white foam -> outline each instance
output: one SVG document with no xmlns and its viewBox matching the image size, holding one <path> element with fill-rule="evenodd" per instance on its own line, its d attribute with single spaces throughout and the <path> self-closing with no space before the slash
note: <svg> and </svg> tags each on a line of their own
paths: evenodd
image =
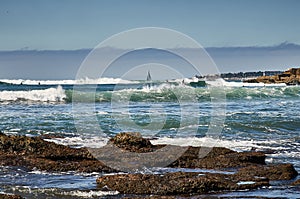
<svg viewBox="0 0 300 199">
<path fill-rule="evenodd" d="M 70 80 L 35 80 L 15 79 L 0 79 L 0 82 L 2 82 L 11 84 L 15 84 L 20 85 L 20 84 L 27 85 L 65 85 L 84 84 L 123 84 L 140 83 L 136 81 L 125 80 L 118 78 L 104 78 L 94 79 L 84 78 L 86 79 Z"/>
<path fill-rule="evenodd" d="M 105 115 L 110 114 L 108 112 L 104 111 L 97 111 L 96 113 L 100 115 Z"/>
<path fill-rule="evenodd" d="M 288 86 L 284 83 L 273 84 L 255 83 L 236 82 L 228 82 L 223 79 L 220 78 L 213 81 L 206 81 L 206 82 L 208 85 L 218 87 L 218 86 L 233 87 L 285 87 Z"/>
<path fill-rule="evenodd" d="M 144 86 L 141 90 L 137 90 L 137 91 L 141 91 L 146 92 L 154 91 L 158 93 L 161 93 L 166 90 L 175 89 L 177 88 L 181 89 L 185 89 L 181 91 L 186 91 L 188 89 L 195 89 L 185 84 L 181 84 L 177 85 L 166 83 L 162 83 L 162 84 L 150 86 L 151 87 L 147 86 Z"/>
<path fill-rule="evenodd" d="M 179 137 L 175 138 L 165 137 L 159 137 L 150 141 L 153 145 L 166 144 L 180 146 L 193 146 L 197 147 L 201 146 L 208 147 L 224 147 L 232 149 L 238 151 L 248 151 L 254 148 L 269 148 L 268 146 L 264 146 L 264 143 L 276 143 L 276 141 L 272 142 L 273 141 L 257 142 L 250 140 L 251 141 L 245 140 L 234 140 L 216 139 L 208 137 L 199 138 L 193 137 Z M 106 145 L 109 139 L 110 138 L 104 138 L 95 136 L 90 138 L 76 137 L 54 138 L 44 140 L 52 142 L 59 144 L 70 146 L 81 147 L 96 148 L 100 148 Z M 281 148 L 284 149 L 286 148 Z"/>
<path fill-rule="evenodd" d="M 98 197 L 110 195 L 116 195 L 120 193 L 117 191 L 83 191 L 75 190 L 77 191 L 63 192 L 64 196 L 65 195 L 81 197 L 88 198 Z"/>
<path fill-rule="evenodd" d="M 254 184 L 257 182 L 251 181 L 240 181 L 236 184 L 241 185 L 249 185 Z"/>
<path fill-rule="evenodd" d="M 168 144 L 180 146 L 194 146 L 215 147 L 224 147 L 240 151 L 249 150 L 253 147 L 257 147 L 257 146 L 253 141 L 249 141 L 243 140 L 245 141 L 238 140 L 240 141 L 233 140 L 229 140 L 217 139 L 206 137 L 200 138 L 192 137 L 184 138 L 186 137 L 176 138 L 163 137 L 153 140 L 151 140 L 151 143 L 155 145 L 162 144 Z"/>
<path fill-rule="evenodd" d="M 190 146 L 201 147 L 199 146 L 208 147 L 223 147 L 231 149 L 237 151 L 249 151 L 253 149 L 266 150 L 275 150 L 278 152 L 275 154 L 269 154 L 270 157 L 299 157 L 300 152 L 298 150 L 293 152 L 289 150 L 291 146 L 285 146 L 292 141 L 288 140 L 230 140 L 219 138 L 213 138 L 208 136 L 200 138 L 194 137 L 177 137 L 173 138 L 167 137 L 157 137 L 149 142 L 155 145 L 163 144 L 181 146 Z M 79 137 L 53 138 L 44 140 L 53 142 L 64 145 L 79 147 L 96 148 L 100 148 L 105 146 L 110 138 L 105 138 L 98 136 L 92 137 L 85 137 L 87 138 Z M 298 145 L 295 146 L 298 147 Z"/>
<path fill-rule="evenodd" d="M 96 148 L 100 148 L 106 145 L 109 139 L 108 138 L 94 137 L 89 138 L 77 137 L 67 137 L 65 138 L 58 138 L 44 139 L 47 141 L 53 142 L 57 144 L 65 145 L 70 146 L 83 147 Z"/>
<path fill-rule="evenodd" d="M 195 77 L 191 77 L 193 78 L 183 78 L 171 80 L 168 80 L 168 82 L 170 82 L 182 84 L 185 83 L 183 84 L 188 84 L 192 82 L 198 82 L 199 80 L 199 78 Z"/>
<path fill-rule="evenodd" d="M 65 100 L 66 96 L 64 89 L 60 86 L 56 87 L 58 88 L 50 88 L 42 90 L 19 91 L 1 91 L 0 94 L 0 101 L 15 101 L 19 100 L 32 101 L 51 102 L 60 102 Z"/>
</svg>

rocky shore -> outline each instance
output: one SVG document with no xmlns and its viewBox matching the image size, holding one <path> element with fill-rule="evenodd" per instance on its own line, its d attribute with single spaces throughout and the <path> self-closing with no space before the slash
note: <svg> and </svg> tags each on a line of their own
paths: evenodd
<svg viewBox="0 0 300 199">
<path fill-rule="evenodd" d="M 190 147 L 185 147 L 185 152 L 175 161 L 164 168 L 175 168 L 167 171 L 157 172 L 152 172 L 138 171 L 120 174 L 107 175 L 104 173 L 115 173 L 117 169 L 108 167 L 102 162 L 96 159 L 88 149 L 84 148 L 73 148 L 46 141 L 39 137 L 11 136 L 0 134 L 0 161 L 2 166 L 19 166 L 27 168 L 29 170 L 42 170 L 52 172 L 68 171 L 89 172 L 102 172 L 105 174 L 97 179 L 97 185 L 99 190 L 106 190 L 117 191 L 121 194 L 134 194 L 144 196 L 154 195 L 163 196 L 169 196 L 180 195 L 185 196 L 218 192 L 256 189 L 264 186 L 268 186 L 272 180 L 287 180 L 291 180 L 298 175 L 292 164 L 266 164 L 265 160 L 266 156 L 263 152 L 256 151 L 242 152 L 237 152 L 226 148 L 218 147 L 212 148 Z M 166 147 L 166 145 L 152 145 L 150 140 L 142 138 L 139 133 L 121 133 L 110 139 L 108 144 L 120 149 L 121 153 L 133 152 L 139 154 L 147 154 Z M 199 150 L 209 150 L 209 153 L 204 157 L 199 157 Z M 181 170 L 178 168 L 189 168 L 189 170 Z M 300 184 L 295 180 L 294 185 Z"/>
<path fill-rule="evenodd" d="M 5 194 L 0 194 L 0 199 L 22 199 L 24 198 L 18 195 L 6 194 Z"/>
<path fill-rule="evenodd" d="M 298 175 L 292 164 L 271 164 L 267 165 L 265 162 L 266 155 L 261 152 L 252 151 L 248 152 L 237 152 L 226 148 L 218 147 L 212 148 L 208 154 L 204 158 L 199 158 L 198 154 L 202 147 L 187 147 L 185 152 L 178 160 L 167 166 L 174 168 L 210 169 L 214 172 L 171 172 L 156 174 L 149 174 L 133 173 L 102 176 L 96 180 L 100 189 L 105 188 L 118 191 L 123 194 L 141 194 L 170 195 L 203 194 L 212 192 L 227 191 L 232 191 L 250 189 L 254 189 L 269 185 L 270 180 L 290 180 L 294 178 Z M 153 145 L 148 141 L 135 134 L 122 133 L 111 139 L 111 142 L 127 151 L 151 151 L 164 146 L 159 146 Z"/>
<path fill-rule="evenodd" d="M 56 144 L 52 142 L 48 142 L 39 137 L 14 136 L 10 136 L 0 133 L 0 164 L 3 166 L 21 166 L 26 168 L 30 170 L 37 170 L 53 172 L 75 171 L 82 172 L 113 172 L 115 171 L 106 166 L 102 163 L 93 157 L 86 148 L 71 148 L 67 146 L 61 145 Z"/>
<path fill-rule="evenodd" d="M 281 74 L 270 76 L 263 76 L 257 77 L 259 78 L 245 80 L 244 82 L 251 83 L 262 83 L 269 84 L 280 83 L 284 83 L 288 85 L 299 85 L 300 83 L 300 68 L 292 68 L 286 71 Z"/>
</svg>

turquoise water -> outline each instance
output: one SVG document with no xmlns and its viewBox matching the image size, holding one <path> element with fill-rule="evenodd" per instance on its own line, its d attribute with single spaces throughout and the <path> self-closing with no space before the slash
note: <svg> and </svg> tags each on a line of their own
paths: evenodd
<svg viewBox="0 0 300 199">
<path fill-rule="evenodd" d="M 144 137 L 155 138 L 154 143 L 163 143 L 185 145 L 190 139 L 194 145 L 201 144 L 207 133 L 213 113 L 214 105 L 211 99 L 210 89 L 206 87 L 194 88 L 186 85 L 162 83 L 157 82 L 149 88 L 142 83 L 116 85 L 112 84 L 98 85 L 81 85 L 75 92 L 72 85 L 20 85 L 0 84 L 0 130 L 5 133 L 32 136 L 48 134 L 63 137 L 50 140 L 59 143 L 77 147 L 88 146 L 99 147 L 105 145 L 108 138 L 122 131 L 140 131 Z M 225 120 L 220 133 L 214 143 L 217 146 L 222 146 L 241 151 L 253 148 L 275 152 L 268 155 L 267 162 L 289 162 L 294 164 L 298 172 L 300 172 L 300 105 L 300 87 L 294 86 L 292 87 L 225 87 L 226 101 Z M 0 186 L 2 191 L 21 193 L 31 198 L 44 196 L 55 198 L 59 198 L 91 196 L 107 197 L 110 193 L 93 191 L 96 187 L 95 179 L 102 174 L 54 173 L 30 172 L 17 168 L 6 167 L 1 169 Z M 274 183 L 272 186 L 259 190 L 221 194 L 225 196 L 254 196 L 300 198 L 297 188 Z M 95 118 L 101 134 L 95 128 L 95 122 L 90 119 Z M 84 127 L 85 131 L 78 131 L 78 126 Z M 41 183 L 37 184 L 35 179 L 42 179 Z M 79 105 L 79 109 L 73 107 Z"/>
</svg>

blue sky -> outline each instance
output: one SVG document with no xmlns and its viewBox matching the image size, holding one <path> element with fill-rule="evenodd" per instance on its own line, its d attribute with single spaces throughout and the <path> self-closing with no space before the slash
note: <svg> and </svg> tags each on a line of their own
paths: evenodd
<svg viewBox="0 0 300 199">
<path fill-rule="evenodd" d="M 171 0 L 57 0 L 0 0 L 0 50 L 35 49 L 41 50 L 45 49 L 54 50 L 62 49 L 69 50 L 95 47 L 98 43 L 112 35 L 128 29 L 147 26 L 156 26 L 174 29 L 189 35 L 205 47 L 240 46 L 270 46 L 279 44 L 285 41 L 300 44 L 300 11 L 300 1 L 293 0 Z"/>
<path fill-rule="evenodd" d="M 159 27 L 173 29 L 189 36 L 205 47 L 221 72 L 257 71 L 262 70 L 284 70 L 290 67 L 299 67 L 300 63 L 300 0 L 294 0 L 25 0 L 0 0 L 0 78 L 47 79 L 74 79 L 79 68 L 88 53 L 101 42 L 113 35 L 129 29 L 144 27 Z M 157 43 L 164 45 L 171 45 L 173 40 L 162 38 L 157 38 Z M 147 68 L 139 74 L 141 79 L 145 78 Z M 167 48 L 174 48 L 174 46 L 163 46 Z M 179 64 L 173 60 L 172 65 Z M 165 61 L 161 58 L 157 63 Z M 136 60 L 132 59 L 133 66 Z"/>
</svg>

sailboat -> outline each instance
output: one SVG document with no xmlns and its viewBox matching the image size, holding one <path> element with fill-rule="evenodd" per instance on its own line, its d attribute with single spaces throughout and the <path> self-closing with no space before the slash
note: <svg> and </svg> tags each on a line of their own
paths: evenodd
<svg viewBox="0 0 300 199">
<path fill-rule="evenodd" d="M 147 88 L 150 89 L 152 85 L 152 78 L 150 72 L 150 70 L 148 70 L 148 72 L 146 80 Z"/>
<path fill-rule="evenodd" d="M 149 69 L 148 72 L 146 81 L 148 81 L 146 82 L 152 81 L 151 75 Z"/>
</svg>

